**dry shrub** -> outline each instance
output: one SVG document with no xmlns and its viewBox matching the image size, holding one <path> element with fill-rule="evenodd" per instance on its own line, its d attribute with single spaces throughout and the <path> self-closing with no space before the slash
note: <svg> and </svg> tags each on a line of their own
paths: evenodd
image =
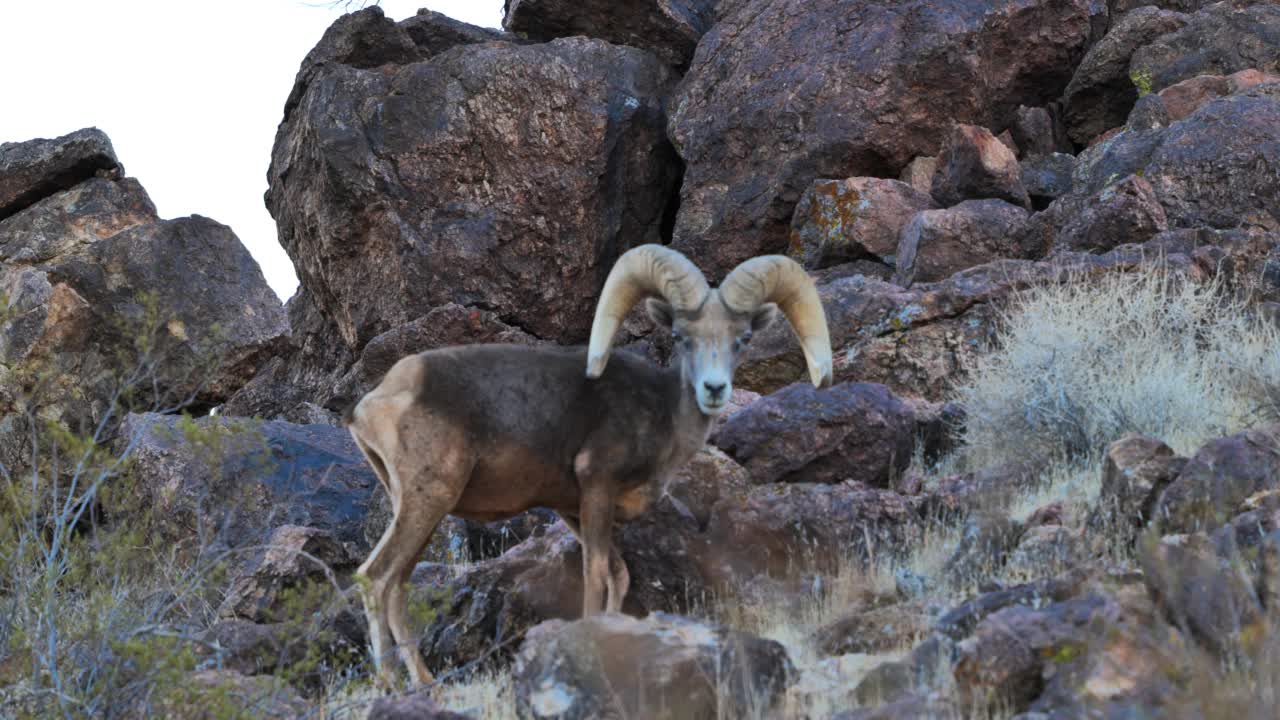
<svg viewBox="0 0 1280 720">
<path fill-rule="evenodd" d="M 1095 456 L 1124 432 L 1139 432 L 1162 439 L 1179 452 L 1190 453 L 1205 441 L 1278 416 L 1277 391 L 1280 386 L 1280 335 L 1275 326 L 1251 315 L 1245 306 L 1227 296 L 1217 284 L 1190 283 L 1161 267 L 1147 272 L 1116 273 L 1035 287 L 1018 296 L 1003 313 L 1000 346 L 974 363 L 969 380 L 956 393 L 967 412 L 965 458 L 970 467 L 990 466 L 1035 455 L 1049 458 Z"/>
</svg>

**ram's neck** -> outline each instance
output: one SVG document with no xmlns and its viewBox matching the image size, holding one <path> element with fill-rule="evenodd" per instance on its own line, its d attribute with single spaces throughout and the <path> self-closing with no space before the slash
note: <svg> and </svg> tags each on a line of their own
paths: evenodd
<svg viewBox="0 0 1280 720">
<path fill-rule="evenodd" d="M 679 387 L 679 397 L 674 418 L 674 429 L 677 438 L 674 449 L 673 466 L 678 468 L 683 465 L 705 446 L 712 426 L 713 418 L 703 413 L 698 405 L 695 392 L 690 381 L 677 372 Z"/>
</svg>

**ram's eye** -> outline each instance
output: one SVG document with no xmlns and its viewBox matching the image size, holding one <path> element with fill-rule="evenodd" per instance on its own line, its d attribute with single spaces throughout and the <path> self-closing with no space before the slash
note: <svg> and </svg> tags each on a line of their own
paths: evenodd
<svg viewBox="0 0 1280 720">
<path fill-rule="evenodd" d="M 688 339 L 678 332 L 673 331 L 671 335 L 673 343 L 677 345 L 684 345 Z"/>
<path fill-rule="evenodd" d="M 744 347 L 750 342 L 752 334 L 748 333 L 741 336 L 734 341 L 734 347 L 735 351 L 741 350 Z"/>
</svg>

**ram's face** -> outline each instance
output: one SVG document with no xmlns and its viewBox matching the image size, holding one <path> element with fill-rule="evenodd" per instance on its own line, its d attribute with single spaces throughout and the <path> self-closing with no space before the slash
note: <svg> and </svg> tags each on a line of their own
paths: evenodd
<svg viewBox="0 0 1280 720">
<path fill-rule="evenodd" d="M 754 333 L 768 326 L 776 316 L 777 307 L 769 302 L 751 313 L 733 312 L 721 301 L 714 289 L 699 309 L 691 312 L 675 311 L 667 303 L 657 300 L 648 301 L 647 308 L 654 322 L 670 329 L 684 379 L 694 392 L 700 411 L 709 416 L 718 415 L 725 409 L 732 391 L 733 373 Z"/>
</svg>

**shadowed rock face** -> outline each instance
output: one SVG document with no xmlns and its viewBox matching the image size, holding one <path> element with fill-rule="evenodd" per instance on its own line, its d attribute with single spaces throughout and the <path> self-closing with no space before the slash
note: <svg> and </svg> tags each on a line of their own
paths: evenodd
<svg viewBox="0 0 1280 720">
<path fill-rule="evenodd" d="M 1021 179 L 1020 169 L 1014 152 L 983 127 L 959 124 L 951 130 L 939 156 L 938 170 L 933 179 L 931 190 L 934 197 L 943 207 L 950 207 L 968 199 L 1000 199 L 1025 208 L 1030 208 L 1030 202 Z"/>
<path fill-rule="evenodd" d="M 696 57 L 672 101 L 670 133 L 687 165 L 673 245 L 687 254 L 714 279 L 748 256 L 784 249 L 792 210 L 806 188 L 816 178 L 894 177 L 916 156 L 935 155 L 947 129 L 957 122 L 1004 130 L 1018 105 L 1041 106 L 1059 95 L 1090 39 L 1090 18 L 1099 11 L 1085 0 L 1033 0 L 945 3 L 814 0 L 748 0 L 731 5 L 702 40 Z"/>
<path fill-rule="evenodd" d="M 1139 96 L 1139 90 L 1129 72 L 1130 61 L 1135 50 L 1163 35 L 1184 27 L 1188 19 L 1184 14 L 1146 6 L 1123 15 L 1102 40 L 1092 47 L 1076 71 L 1064 93 L 1065 120 L 1070 138 L 1078 144 L 1084 145 L 1101 133 L 1123 123 Z"/>
</svg>

